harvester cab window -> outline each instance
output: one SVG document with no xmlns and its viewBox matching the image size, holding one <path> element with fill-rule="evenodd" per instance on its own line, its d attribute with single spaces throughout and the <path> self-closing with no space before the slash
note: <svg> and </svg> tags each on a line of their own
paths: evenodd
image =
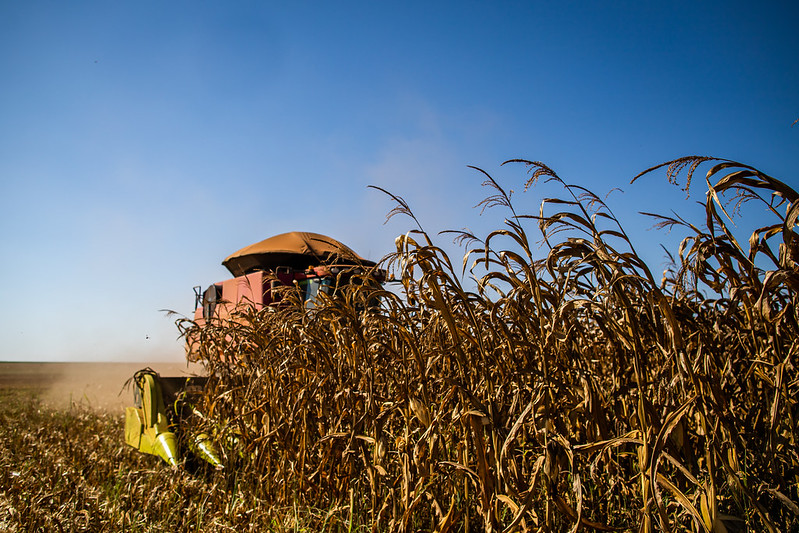
<svg viewBox="0 0 799 533">
<path fill-rule="evenodd" d="M 319 293 L 332 294 L 332 280 L 328 277 L 318 277 L 316 278 L 311 278 L 300 281 L 299 284 L 302 290 L 306 308 L 310 309 L 315 307 L 317 298 Z"/>
</svg>

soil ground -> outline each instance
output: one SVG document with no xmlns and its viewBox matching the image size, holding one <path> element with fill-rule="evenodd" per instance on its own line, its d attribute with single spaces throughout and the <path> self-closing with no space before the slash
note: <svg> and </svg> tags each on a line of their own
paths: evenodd
<svg viewBox="0 0 799 533">
<path fill-rule="evenodd" d="M 123 411 L 125 406 L 132 405 L 132 390 L 124 386 L 126 382 L 138 370 L 149 367 L 163 376 L 179 376 L 202 375 L 202 367 L 196 364 L 176 363 L 45 363 L 23 362 L 0 362 L 0 388 L 30 389 L 48 406 L 60 409 L 67 409 L 73 406 L 87 407 L 98 411 L 119 412 Z"/>
</svg>

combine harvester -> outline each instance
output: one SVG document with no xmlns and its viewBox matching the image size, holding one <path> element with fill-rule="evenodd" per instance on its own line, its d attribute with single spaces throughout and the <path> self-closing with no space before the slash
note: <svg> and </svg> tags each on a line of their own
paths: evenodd
<svg viewBox="0 0 799 533">
<path fill-rule="evenodd" d="M 244 248 L 227 257 L 222 263 L 235 277 L 209 286 L 203 291 L 201 287 L 195 287 L 195 308 L 194 321 L 200 328 L 214 321 L 230 320 L 234 310 L 244 305 L 258 309 L 279 304 L 281 288 L 297 286 L 301 292 L 305 306 L 312 309 L 319 293 L 332 294 L 352 282 L 352 276 L 373 269 L 376 281 L 383 283 L 385 273 L 375 269 L 377 263 L 365 259 L 337 240 L 315 233 L 291 232 L 272 237 Z M 138 371 L 132 379 L 135 407 L 126 407 L 125 442 L 141 452 L 159 456 L 171 465 L 177 465 L 181 460 L 174 428 L 179 422 L 179 414 L 186 405 L 190 407 L 192 395 L 201 394 L 206 377 L 162 377 L 149 368 Z M 201 434 L 190 448 L 200 457 L 219 468 L 222 464 L 210 438 Z M 188 357 L 192 355 L 192 343 L 187 341 Z"/>
</svg>

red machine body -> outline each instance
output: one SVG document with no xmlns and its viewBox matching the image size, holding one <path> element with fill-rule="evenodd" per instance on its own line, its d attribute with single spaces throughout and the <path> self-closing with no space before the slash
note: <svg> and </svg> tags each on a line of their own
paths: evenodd
<svg viewBox="0 0 799 533">
<path fill-rule="evenodd" d="M 331 294 L 337 286 L 349 283 L 353 276 L 375 268 L 375 263 L 361 257 L 348 247 L 336 240 L 320 234 L 304 232 L 291 232 L 278 235 L 239 250 L 224 260 L 222 264 L 235 276 L 231 279 L 212 284 L 202 291 L 200 287 L 195 288 L 196 300 L 194 320 L 201 326 L 211 319 L 228 319 L 236 306 L 247 305 L 259 309 L 278 302 L 281 296 L 281 287 L 298 286 L 307 307 L 312 307 L 319 292 Z M 373 276 L 379 282 L 383 281 L 384 275 L 383 271 L 374 271 Z"/>
</svg>

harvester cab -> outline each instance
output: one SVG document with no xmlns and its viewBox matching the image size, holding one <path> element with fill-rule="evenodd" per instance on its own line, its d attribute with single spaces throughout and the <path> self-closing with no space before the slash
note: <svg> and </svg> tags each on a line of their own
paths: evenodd
<svg viewBox="0 0 799 533">
<path fill-rule="evenodd" d="M 373 280 L 381 284 L 385 279 L 385 272 L 376 268 L 376 263 L 361 257 L 348 247 L 336 240 L 320 234 L 303 232 L 291 232 L 272 237 L 244 248 L 227 257 L 222 263 L 234 277 L 211 285 L 203 289 L 195 286 L 195 303 L 194 322 L 201 328 L 214 321 L 234 319 L 236 309 L 246 306 L 258 310 L 270 306 L 284 305 L 283 294 L 290 287 L 298 287 L 303 304 L 307 308 L 314 308 L 321 293 L 330 295 L 343 286 L 360 282 L 359 274 L 369 271 Z M 142 452 L 159 456 L 169 464 L 176 465 L 181 461 L 177 436 L 182 412 L 193 410 L 191 397 L 201 392 L 206 378 L 198 377 L 180 378 L 160 376 L 149 368 L 140 371 L 131 379 L 133 383 L 135 406 L 126 408 L 125 438 L 127 443 Z M 223 465 L 209 437 L 201 435 L 189 446 L 199 457 L 218 467 Z M 189 360 L 194 359 L 196 339 L 188 338 L 186 349 Z"/>
</svg>

